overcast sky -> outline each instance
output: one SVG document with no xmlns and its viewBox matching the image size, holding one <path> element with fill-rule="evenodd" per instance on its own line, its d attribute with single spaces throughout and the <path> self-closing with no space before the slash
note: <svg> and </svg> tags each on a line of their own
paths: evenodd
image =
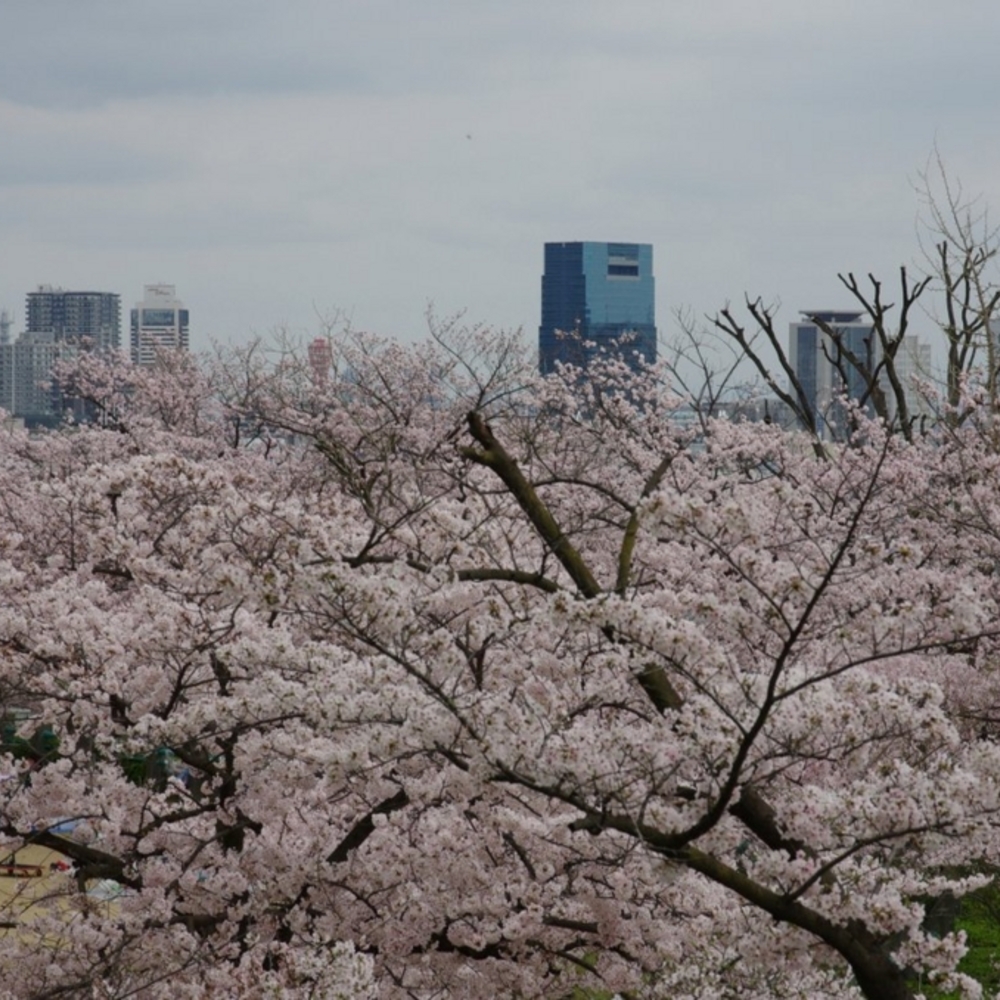
<svg viewBox="0 0 1000 1000">
<path fill-rule="evenodd" d="M 801 309 L 849 305 L 836 280 L 837 271 L 876 272 L 890 280 L 917 257 L 915 181 L 936 141 L 953 174 L 1000 206 L 1000 5 L 994 0 L 615 0 L 0 0 L 0 299 L 23 329 L 25 293 L 41 283 L 119 292 L 127 311 L 147 283 L 172 282 L 191 311 L 194 348 L 282 328 L 314 336 L 322 316 L 345 315 L 356 327 L 409 339 L 422 335 L 426 307 L 537 335 L 543 242 L 570 239 L 653 243 L 659 327 L 668 333 L 672 309 L 709 313 L 750 293 L 782 302 L 782 323 Z"/>
</svg>

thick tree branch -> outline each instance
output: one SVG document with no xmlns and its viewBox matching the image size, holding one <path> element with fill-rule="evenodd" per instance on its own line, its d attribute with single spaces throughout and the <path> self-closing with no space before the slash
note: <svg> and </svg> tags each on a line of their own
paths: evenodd
<svg viewBox="0 0 1000 1000">
<path fill-rule="evenodd" d="M 405 807 L 410 802 L 405 790 L 400 789 L 396 794 L 384 800 L 358 821 L 337 846 L 326 858 L 328 864 L 337 864 L 345 862 L 349 857 L 351 853 L 363 844 L 375 829 L 374 817 L 378 815 L 388 815 Z"/>
<path fill-rule="evenodd" d="M 603 592 L 586 563 L 560 528 L 555 519 L 521 471 L 520 467 L 496 438 L 480 412 L 472 411 L 466 416 L 470 432 L 480 448 L 465 447 L 460 450 L 463 456 L 492 470 L 503 481 L 542 539 L 556 556 L 582 595 L 587 598 L 593 598 Z"/>
<path fill-rule="evenodd" d="M 469 413 L 467 418 L 470 431 L 481 448 L 462 448 L 462 454 L 467 458 L 492 470 L 508 488 L 538 533 L 557 557 L 585 599 L 597 598 L 603 592 L 586 562 L 562 531 L 551 512 L 525 477 L 518 464 L 498 440 L 480 413 L 474 411 Z M 637 672 L 637 679 L 659 712 L 675 710 L 682 706 L 683 700 L 670 681 L 662 667 L 656 664 L 646 664 Z M 667 465 L 660 474 L 660 479 L 666 471 Z"/>
</svg>

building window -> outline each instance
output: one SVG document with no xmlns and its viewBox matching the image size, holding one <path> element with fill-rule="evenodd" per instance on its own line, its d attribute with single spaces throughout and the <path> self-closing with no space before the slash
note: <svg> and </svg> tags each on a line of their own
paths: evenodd
<svg viewBox="0 0 1000 1000">
<path fill-rule="evenodd" d="M 175 324 L 175 311 L 171 309 L 144 309 L 142 315 L 142 325 L 145 327 L 173 327 Z"/>
<path fill-rule="evenodd" d="M 633 260 L 637 260 L 639 255 L 639 248 L 638 244 L 624 244 L 612 243 L 607 245 L 609 257 L 620 257 Z"/>
</svg>

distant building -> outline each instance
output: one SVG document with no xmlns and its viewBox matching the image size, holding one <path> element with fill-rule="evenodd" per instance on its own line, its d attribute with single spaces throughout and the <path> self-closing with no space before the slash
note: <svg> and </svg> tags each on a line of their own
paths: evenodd
<svg viewBox="0 0 1000 1000">
<path fill-rule="evenodd" d="M 789 360 L 805 396 L 805 402 L 822 437 L 837 437 L 845 425 L 838 405 L 843 396 L 856 400 L 862 398 L 866 387 L 864 375 L 850 359 L 854 358 L 868 371 L 872 370 L 872 324 L 863 320 L 863 313 L 855 311 L 814 310 L 802 312 L 802 320 L 790 324 L 789 341 Z M 825 326 L 837 333 L 840 346 L 821 327 Z"/>
<path fill-rule="evenodd" d="M 333 350 L 329 339 L 319 337 L 313 340 L 307 347 L 307 354 L 313 382 L 316 387 L 324 387 L 328 383 L 333 360 Z"/>
<path fill-rule="evenodd" d="M 733 422 L 757 422 L 771 424 L 790 430 L 798 426 L 798 421 L 793 411 L 781 400 L 773 396 L 752 395 L 745 398 L 729 399 L 719 405 L 719 415 Z"/>
<path fill-rule="evenodd" d="M 11 318 L 5 313 L 0 324 L 0 408 L 30 424 L 51 424 L 61 420 L 64 401 L 52 379 L 52 368 L 56 360 L 71 357 L 81 350 L 112 351 L 120 347 L 120 296 L 108 292 L 67 290 L 49 285 L 40 285 L 26 296 L 26 330 L 12 343 L 10 336 Z"/>
<path fill-rule="evenodd" d="M 637 367 L 639 358 L 652 363 L 656 358 L 655 302 L 651 244 L 570 242 L 545 244 L 542 289 L 541 324 L 539 330 L 539 363 L 541 374 L 549 374 L 559 361 L 584 366 L 602 348 L 612 350 Z"/>
<path fill-rule="evenodd" d="M 57 422 L 61 415 L 61 402 L 57 387 L 52 384 L 51 371 L 56 360 L 73 356 L 79 348 L 69 340 L 57 341 L 53 332 L 26 331 L 14 342 L 0 343 L 0 408 L 30 424 L 48 424 Z"/>
<path fill-rule="evenodd" d="M 873 325 L 861 311 L 833 310 L 802 311 L 802 319 L 789 325 L 789 362 L 795 372 L 820 436 L 829 439 L 838 439 L 846 433 L 848 422 L 842 408 L 844 399 L 859 401 L 866 398 L 868 412 L 874 412 L 869 394 L 869 373 L 874 372 L 882 357 Z M 896 370 L 900 376 L 910 417 L 919 417 L 927 412 L 927 406 L 914 389 L 913 377 L 926 376 L 930 373 L 930 346 L 914 336 L 906 336 L 896 355 Z M 890 418 L 897 417 L 895 399 L 884 373 L 879 378 L 879 387 L 888 396 Z M 827 330 L 833 331 L 837 337 L 831 337 Z"/>
<path fill-rule="evenodd" d="M 120 295 L 106 292 L 84 291 L 68 291 L 48 285 L 39 285 L 36 291 L 27 293 L 26 314 L 26 327 L 28 333 L 51 333 L 56 342 L 68 341 L 81 348 L 99 350 L 117 350 L 121 344 Z"/>
<path fill-rule="evenodd" d="M 144 298 L 131 311 L 131 357 L 134 364 L 145 366 L 153 365 L 161 351 L 189 350 L 189 312 L 182 302 L 176 298 L 176 286 L 167 284 L 144 285 Z"/>
<path fill-rule="evenodd" d="M 903 388 L 908 414 L 911 419 L 929 418 L 932 414 L 931 402 L 917 390 L 917 381 L 927 383 L 932 377 L 932 356 L 931 345 L 917 337 L 906 334 L 896 355 L 895 366 Z M 894 397 L 890 397 L 890 417 L 897 417 Z"/>
</svg>

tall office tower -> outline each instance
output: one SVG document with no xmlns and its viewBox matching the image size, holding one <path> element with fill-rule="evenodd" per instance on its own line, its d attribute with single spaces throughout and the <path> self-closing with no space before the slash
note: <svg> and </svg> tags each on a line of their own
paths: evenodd
<svg viewBox="0 0 1000 1000">
<path fill-rule="evenodd" d="M 568 362 L 583 366 L 601 349 L 612 350 L 637 368 L 640 357 L 649 363 L 655 361 L 657 350 L 651 244 L 571 242 L 545 244 L 541 320 L 539 331 L 539 364 L 542 375 L 553 371 L 557 362 Z"/>
<path fill-rule="evenodd" d="M 872 324 L 863 319 L 863 313 L 855 311 L 814 310 L 801 312 L 802 320 L 790 324 L 789 339 L 789 360 L 801 386 L 820 435 L 825 438 L 836 439 L 846 432 L 846 421 L 840 405 L 844 395 L 851 399 L 861 399 L 866 389 L 864 375 L 850 359 L 855 357 L 865 370 L 871 371 L 874 363 L 872 348 Z M 823 330 L 821 323 L 836 333 L 840 345 Z"/>
<path fill-rule="evenodd" d="M 802 312 L 802 320 L 790 324 L 789 341 L 789 361 L 800 383 L 821 437 L 835 440 L 847 434 L 849 423 L 843 410 L 843 399 L 858 400 L 866 397 L 869 386 L 866 373 L 874 372 L 881 359 L 881 351 L 871 323 L 860 311 L 816 310 Z M 914 377 L 927 378 L 930 373 L 930 346 L 914 336 L 907 335 L 896 354 L 896 370 L 902 382 L 910 417 L 926 414 L 929 407 L 916 390 Z M 880 374 L 879 383 L 888 400 L 891 420 L 896 416 L 896 402 L 887 378 Z M 829 336 L 823 326 L 837 334 L 836 338 Z M 869 400 L 868 411 L 874 412 Z"/>
<path fill-rule="evenodd" d="M 153 284 L 144 286 L 144 299 L 131 310 L 131 357 L 134 364 L 145 366 L 154 365 L 159 353 L 165 351 L 189 349 L 189 312 L 177 298 L 175 285 Z"/>
<path fill-rule="evenodd" d="M 36 291 L 27 293 L 27 333 L 52 333 L 56 342 L 67 341 L 81 347 L 105 351 L 118 349 L 120 345 L 120 297 L 114 293 L 87 291 L 68 291 L 48 285 L 40 285 Z"/>
</svg>

